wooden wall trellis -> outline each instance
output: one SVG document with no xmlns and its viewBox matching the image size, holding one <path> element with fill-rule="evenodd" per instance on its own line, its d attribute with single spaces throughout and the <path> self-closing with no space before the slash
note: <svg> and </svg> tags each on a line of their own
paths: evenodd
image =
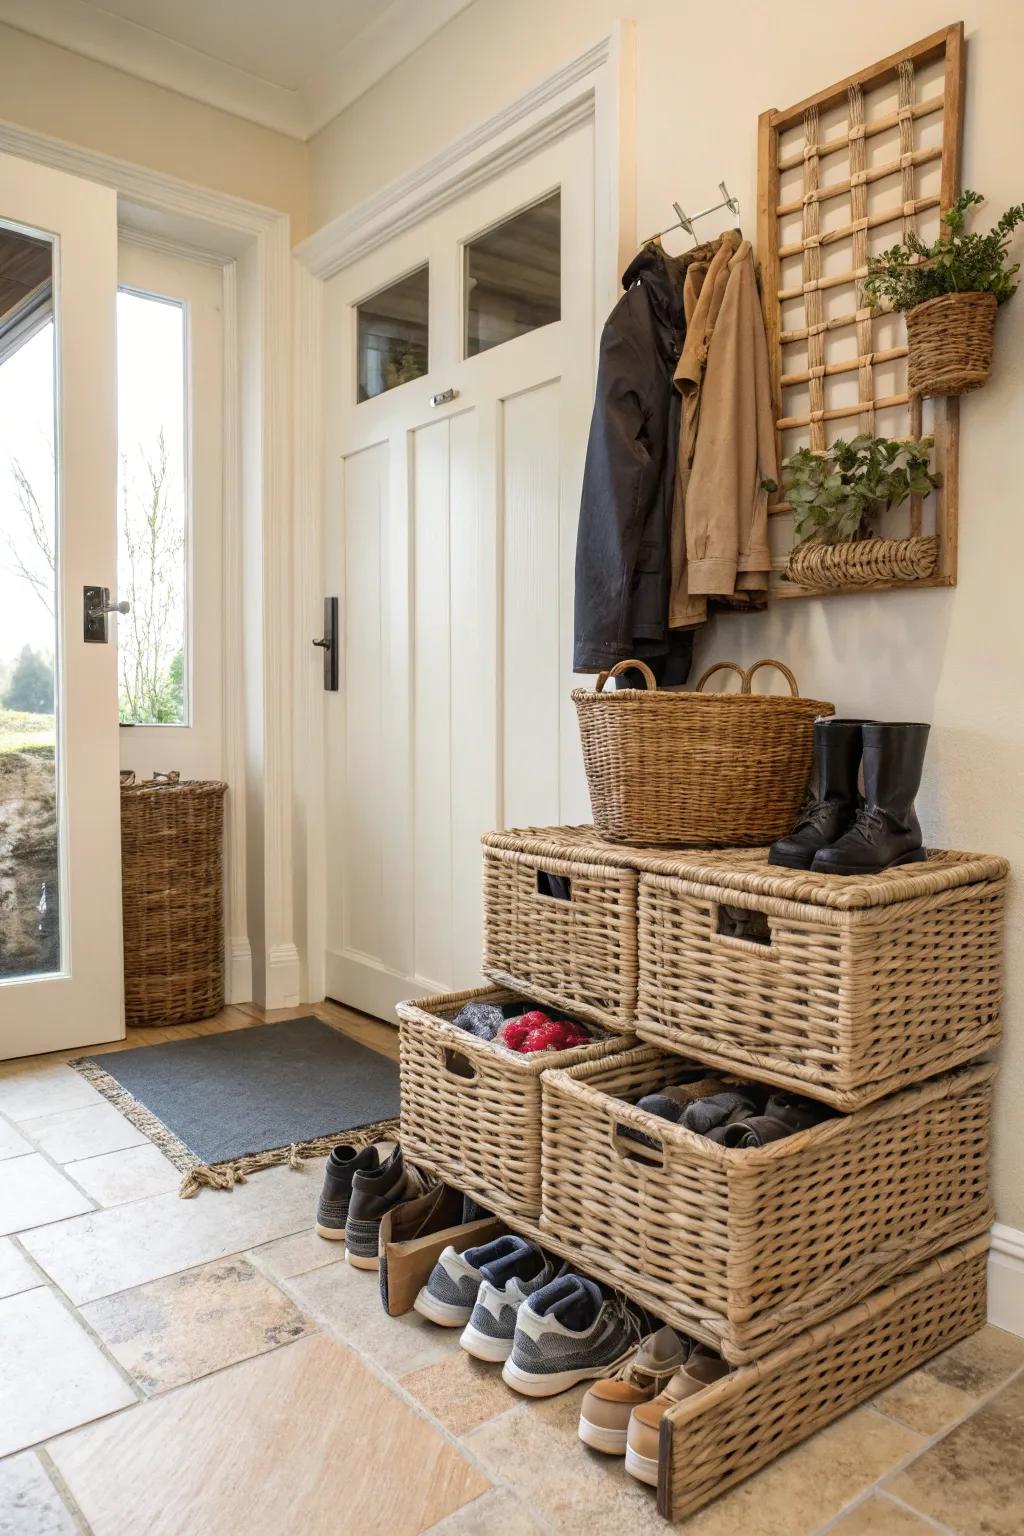
<svg viewBox="0 0 1024 1536">
<path fill-rule="evenodd" d="M 958 197 L 965 56 L 962 22 L 950 26 L 787 109 L 766 111 L 759 117 L 758 240 L 779 460 L 803 444 L 822 451 L 838 436 L 875 431 L 878 412 L 905 411 L 906 432 L 885 431 L 882 435 L 920 437 L 924 428 L 922 401 L 905 387 L 907 345 L 876 347 L 874 338 L 885 313 L 867 306 L 862 285 L 867 272 L 870 230 L 892 226 L 890 244 L 916 225 L 919 214 L 935 209 L 942 214 Z M 943 482 L 932 498 L 937 557 L 935 573 L 925 578 L 880 581 L 818 591 L 778 579 L 789 556 L 774 559 L 773 598 L 953 585 L 956 581 L 959 401 L 952 398 L 931 401 L 929 430 L 935 437 L 934 462 Z M 856 403 L 829 406 L 827 379 L 855 374 L 858 397 Z M 895 80 L 897 109 L 868 117 L 866 96 Z M 898 156 L 871 164 L 868 141 L 884 134 L 898 133 Z M 899 187 L 899 199 L 873 212 L 869 211 L 869 187 L 889 179 Z M 916 146 L 916 124 L 942 114 L 942 145 Z M 943 85 L 917 100 L 917 72 L 941 60 Z M 823 249 L 839 245 L 850 249 L 849 267 L 827 275 L 823 270 Z M 853 331 L 856 356 L 829 361 L 829 338 Z M 875 371 L 884 364 L 893 364 L 904 380 L 895 391 L 879 395 Z M 821 138 L 819 121 L 828 111 L 846 106 L 846 130 Z M 839 225 L 823 228 L 822 207 L 841 197 L 848 200 L 848 217 Z M 919 196 L 918 170 L 937 161 L 940 167 L 939 191 Z M 848 157 L 848 176 L 831 182 L 822 179 L 822 162 L 841 153 Z M 922 499 L 914 496 L 909 503 L 908 532 L 916 537 L 925 532 Z M 795 256 L 801 259 L 801 282 L 784 288 L 780 284 L 782 262 Z M 783 326 L 783 305 L 803 299 L 803 324 L 788 329 Z M 803 167 L 801 196 L 783 198 L 782 176 Z M 826 293 L 848 290 L 851 302 L 837 314 L 826 315 Z M 796 387 L 806 390 L 808 409 L 787 414 L 786 396 Z M 801 219 L 800 239 L 786 241 L 780 236 L 780 225 L 797 214 Z M 806 350 L 806 367 L 786 369 L 787 351 L 798 344 Z M 803 147 L 794 151 L 781 149 L 783 137 L 803 124 Z M 793 517 L 780 491 L 768 509 L 773 519 Z"/>
</svg>

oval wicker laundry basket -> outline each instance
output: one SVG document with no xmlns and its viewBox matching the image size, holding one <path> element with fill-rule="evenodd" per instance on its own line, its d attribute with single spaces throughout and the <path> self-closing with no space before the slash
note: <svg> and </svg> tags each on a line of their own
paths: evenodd
<svg viewBox="0 0 1024 1536">
<path fill-rule="evenodd" d="M 224 783 L 215 781 L 180 781 L 177 774 L 156 775 L 152 780 L 136 784 L 133 774 L 121 775 L 122 888 L 126 1022 L 130 1025 L 182 1024 L 217 1013 L 224 1005 L 223 856 Z"/>
<path fill-rule="evenodd" d="M 720 662 L 705 671 L 693 692 L 657 691 L 654 676 L 642 662 L 629 660 L 598 676 L 595 690 L 573 690 L 595 825 L 607 841 L 637 844 L 732 846 L 764 844 L 792 830 L 805 794 L 811 766 L 814 718 L 835 713 L 833 703 L 800 697 L 792 671 L 779 661 L 760 660 L 744 671 L 736 663 Z M 751 693 L 753 674 L 768 665 L 781 671 L 790 685 L 790 697 Z M 739 674 L 740 693 L 702 693 L 708 678 L 723 668 Z M 647 688 L 602 692 L 608 678 L 635 666 L 644 677 Z"/>
</svg>

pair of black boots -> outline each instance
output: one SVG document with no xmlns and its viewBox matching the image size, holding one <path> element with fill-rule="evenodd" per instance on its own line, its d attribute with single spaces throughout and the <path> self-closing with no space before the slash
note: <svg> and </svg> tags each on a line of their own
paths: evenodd
<svg viewBox="0 0 1024 1536">
<path fill-rule="evenodd" d="M 814 761 L 808 802 L 794 831 L 771 846 L 768 863 L 825 874 L 850 875 L 874 874 L 893 866 L 923 860 L 922 835 L 914 804 L 920 786 L 929 728 L 927 724 L 823 718 L 814 723 Z M 863 763 L 864 796 L 858 791 L 858 771 Z"/>
</svg>

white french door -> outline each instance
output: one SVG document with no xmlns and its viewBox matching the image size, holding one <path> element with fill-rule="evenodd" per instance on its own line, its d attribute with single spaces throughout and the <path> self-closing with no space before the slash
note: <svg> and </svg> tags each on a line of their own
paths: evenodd
<svg viewBox="0 0 1024 1536">
<path fill-rule="evenodd" d="M 387 245 L 327 284 L 327 538 L 325 592 L 340 597 L 340 690 L 327 696 L 328 994 L 386 1018 L 404 995 L 478 981 L 481 949 L 480 834 L 494 827 L 587 819 L 587 798 L 571 701 L 572 601 L 576 521 L 593 382 L 593 132 L 589 123 Z M 426 305 L 429 325 L 410 325 L 417 305 Z"/>
<path fill-rule="evenodd" d="M 91 626 L 108 641 L 86 641 L 84 587 L 106 588 L 116 601 L 116 197 L 113 191 L 13 157 L 0 156 L 0 1059 L 95 1043 L 123 1037 L 116 649 L 115 620 L 101 616 Z"/>
</svg>

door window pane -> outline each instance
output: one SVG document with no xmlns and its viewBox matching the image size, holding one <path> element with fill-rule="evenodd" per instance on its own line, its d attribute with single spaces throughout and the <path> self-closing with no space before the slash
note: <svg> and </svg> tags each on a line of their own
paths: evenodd
<svg viewBox="0 0 1024 1536">
<path fill-rule="evenodd" d="M 0 982 L 60 971 L 58 784 L 56 770 L 57 532 L 54 445 L 55 401 L 54 334 L 50 242 L 0 226 Z"/>
<path fill-rule="evenodd" d="M 555 192 L 538 204 L 519 213 L 465 246 L 465 356 L 471 356 L 560 319 L 561 274 L 560 251 L 560 192 Z"/>
<path fill-rule="evenodd" d="M 186 406 L 185 391 L 185 309 L 180 303 L 122 288 L 118 295 L 118 358 L 119 530 L 117 599 L 129 601 L 129 613 L 117 621 L 119 716 L 124 725 L 180 725 L 188 723 Z"/>
<path fill-rule="evenodd" d="M 374 295 L 357 306 L 358 401 L 364 401 L 427 374 L 429 358 L 428 331 L 429 293 L 429 269 L 425 265 L 405 278 Z"/>
</svg>

